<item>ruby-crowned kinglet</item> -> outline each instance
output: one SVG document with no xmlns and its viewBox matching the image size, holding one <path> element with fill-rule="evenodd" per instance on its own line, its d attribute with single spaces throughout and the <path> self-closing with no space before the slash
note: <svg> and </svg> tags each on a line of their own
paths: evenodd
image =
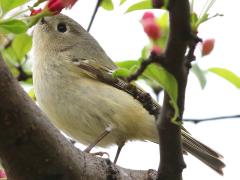
<svg viewBox="0 0 240 180">
<path fill-rule="evenodd" d="M 115 144 L 121 149 L 125 142 L 132 140 L 146 140 L 158 143 L 158 135 L 153 116 L 148 113 L 139 102 L 127 93 L 110 85 L 100 81 L 79 67 L 80 64 L 86 64 L 90 67 L 92 67 L 103 73 L 110 73 L 118 67 L 116 66 L 93 37 L 87 32 L 76 22 L 70 18 L 61 14 L 55 16 L 43 18 L 36 26 L 34 30 L 33 41 L 34 52 L 33 73 L 33 82 L 37 100 L 41 108 L 47 115 L 54 125 L 74 139 L 86 145 L 93 143 L 99 136 L 103 137 L 97 145 L 102 147 L 106 147 Z M 184 150 L 188 151 L 216 171 L 222 174 L 223 162 L 219 160 L 222 156 L 196 140 L 186 131 L 182 129 L 183 146 Z"/>
</svg>

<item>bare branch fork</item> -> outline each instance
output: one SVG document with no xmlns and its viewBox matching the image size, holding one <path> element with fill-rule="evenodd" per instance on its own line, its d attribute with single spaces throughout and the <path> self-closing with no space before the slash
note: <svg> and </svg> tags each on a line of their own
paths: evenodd
<svg viewBox="0 0 240 180">
<path fill-rule="evenodd" d="M 141 63 L 140 68 L 133 74 L 127 78 L 127 81 L 130 82 L 135 80 L 142 74 L 149 64 L 153 63 L 157 63 L 163 66 L 164 67 L 165 62 L 165 58 L 164 54 L 160 55 L 158 55 L 154 52 L 151 52 L 151 53 L 148 59 L 147 60 L 143 60 Z"/>
</svg>

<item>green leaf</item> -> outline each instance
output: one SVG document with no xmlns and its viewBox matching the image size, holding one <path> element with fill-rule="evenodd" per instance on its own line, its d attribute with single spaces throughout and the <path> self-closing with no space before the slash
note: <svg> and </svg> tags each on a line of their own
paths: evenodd
<svg viewBox="0 0 240 180">
<path fill-rule="evenodd" d="M 157 19 L 157 24 L 162 28 L 160 29 L 165 28 L 169 28 L 169 14 L 170 13 L 166 12 L 163 14 L 158 18 Z"/>
<path fill-rule="evenodd" d="M 9 69 L 14 76 L 14 77 L 18 77 L 16 76 L 20 73 L 19 72 L 16 67 L 19 65 L 17 59 L 16 54 L 12 47 L 13 46 L 11 46 L 7 48 L 2 50 L 2 54 L 3 58 L 5 61 Z"/>
<path fill-rule="evenodd" d="M 174 116 L 172 119 L 172 122 L 178 125 L 180 125 L 179 122 L 176 121 L 178 116 L 179 116 L 179 110 L 177 104 L 178 87 L 177 82 L 174 76 L 163 68 L 163 67 L 153 64 L 150 64 L 144 72 L 143 75 L 159 84 L 168 94 L 171 100 L 170 102 L 175 111 Z"/>
<path fill-rule="evenodd" d="M 103 0 L 101 4 L 101 7 L 105 9 L 106 10 L 113 10 L 114 8 L 112 1 L 113 0 Z"/>
<path fill-rule="evenodd" d="M 162 87 L 159 85 L 160 84 L 155 81 L 150 79 L 149 79 L 145 77 L 143 77 L 143 79 L 146 83 L 147 85 L 151 87 L 157 97 L 159 93 L 161 90 L 162 92 Z"/>
<path fill-rule="evenodd" d="M 191 15 L 191 21 L 192 23 L 196 23 L 198 21 L 198 17 L 196 13 L 194 11 Z"/>
<path fill-rule="evenodd" d="M 205 86 L 207 81 L 205 73 L 207 73 L 201 69 L 197 64 L 193 64 L 192 67 L 192 69 L 191 69 L 194 74 L 195 74 L 198 79 L 202 89 L 204 89 Z"/>
<path fill-rule="evenodd" d="M 133 66 L 138 64 L 139 63 L 135 60 L 125 60 L 127 61 L 122 61 L 116 62 L 117 66 L 121 68 L 131 69 Z"/>
<path fill-rule="evenodd" d="M 238 88 L 240 88 L 240 77 L 231 71 L 227 69 L 223 68 L 211 68 L 209 69 L 208 70 L 208 71 L 214 73 L 223 78 Z"/>
<path fill-rule="evenodd" d="M 147 59 L 148 55 L 149 57 L 150 51 L 150 50 L 148 46 L 144 46 L 141 52 L 141 58 L 143 59 Z"/>
<path fill-rule="evenodd" d="M 144 76 L 146 76 L 150 79 L 152 79 L 156 81 L 167 91 L 170 96 L 172 96 L 173 100 L 176 101 L 177 99 L 177 82 L 173 75 L 171 74 L 162 67 L 154 64 L 150 64 L 144 72 Z"/>
<path fill-rule="evenodd" d="M 12 44 L 13 50 L 15 51 L 17 58 L 17 59 L 21 61 L 29 51 L 31 49 L 32 45 L 32 40 L 31 36 L 28 35 L 24 33 L 24 34 L 17 35 L 13 41 Z"/>
<path fill-rule="evenodd" d="M 10 20 L 1 21 L 0 24 L 0 31 L 4 32 L 5 33 L 11 33 L 18 34 L 26 32 L 28 28 L 26 24 L 23 21 L 14 19 L 10 19 Z"/>
<path fill-rule="evenodd" d="M 2 51 L 2 53 L 4 60 L 8 61 L 9 64 L 16 66 L 18 65 L 18 61 L 16 53 L 13 49 L 11 45 L 10 47 L 7 48 Z"/>
<path fill-rule="evenodd" d="M 159 26 L 161 30 L 161 38 L 156 41 L 155 43 L 160 47 L 163 49 L 165 49 L 167 42 L 167 41 L 169 34 L 169 13 L 167 12 L 165 13 L 159 17 L 157 19 L 157 23 Z"/>
<path fill-rule="evenodd" d="M 131 74 L 129 70 L 125 68 L 118 68 L 120 69 L 116 69 L 112 74 L 113 77 L 127 77 Z"/>
<path fill-rule="evenodd" d="M 198 21 L 198 17 L 196 13 L 194 11 L 191 15 L 191 24 L 192 30 L 196 31 L 197 30 L 197 26 L 196 26 Z"/>
<path fill-rule="evenodd" d="M 139 2 L 135 4 L 134 4 L 127 9 L 126 13 L 131 12 L 137 10 L 152 9 L 153 8 L 152 5 L 152 0 L 144 0 L 140 2 Z"/>
<path fill-rule="evenodd" d="M 127 0 L 120 0 L 120 5 L 124 4 L 126 1 Z"/>
<path fill-rule="evenodd" d="M 32 100 L 36 101 L 36 98 L 34 89 L 33 88 L 29 90 L 28 94 L 31 98 Z"/>
<path fill-rule="evenodd" d="M 167 9 L 167 8 L 169 4 L 169 0 L 163 0 L 164 2 L 163 8 L 161 9 Z"/>
<path fill-rule="evenodd" d="M 26 3 L 27 2 L 29 1 L 27 0 L 0 0 L 0 6 L 2 10 L 3 15 L 4 14 L 9 11 L 13 9 Z"/>
<path fill-rule="evenodd" d="M 196 24 L 195 27 L 196 25 L 196 30 L 198 26 L 204 22 L 208 20 L 209 15 L 210 14 L 206 13 L 202 15 L 195 24 Z"/>
<path fill-rule="evenodd" d="M 135 64 L 137 65 L 133 65 L 129 70 L 131 75 L 132 74 L 134 73 L 140 68 L 139 64 Z M 141 77 L 141 76 L 140 75 L 140 77 Z"/>
</svg>

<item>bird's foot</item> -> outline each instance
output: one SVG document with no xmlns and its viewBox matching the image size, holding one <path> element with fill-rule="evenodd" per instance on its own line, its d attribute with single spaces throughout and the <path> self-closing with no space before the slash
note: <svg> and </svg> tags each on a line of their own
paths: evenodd
<svg viewBox="0 0 240 180">
<path fill-rule="evenodd" d="M 105 155 L 108 157 L 106 158 L 110 158 L 110 157 L 109 153 L 100 151 L 101 152 L 89 153 L 95 156 L 98 156 L 103 157 Z"/>
<path fill-rule="evenodd" d="M 91 153 L 94 155 L 102 157 L 105 155 L 106 155 L 108 159 L 110 157 L 109 153 L 100 151 L 101 152 Z"/>
</svg>

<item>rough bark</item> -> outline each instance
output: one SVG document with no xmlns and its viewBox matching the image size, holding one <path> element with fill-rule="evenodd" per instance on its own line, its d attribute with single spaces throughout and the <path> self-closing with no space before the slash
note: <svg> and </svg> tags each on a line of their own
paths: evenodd
<svg viewBox="0 0 240 180">
<path fill-rule="evenodd" d="M 147 179 L 153 179 L 157 174 L 153 171 L 142 171 L 125 169 L 114 165 L 107 159 L 98 158 L 88 154 L 84 153 L 73 146 L 49 121 L 36 105 L 28 96 L 10 73 L 7 68 L 1 57 L 0 58 L 0 140 L 0 155 L 1 161 L 7 173 L 9 180 L 64 180 L 99 179 L 128 179 L 132 180 Z"/>
</svg>

